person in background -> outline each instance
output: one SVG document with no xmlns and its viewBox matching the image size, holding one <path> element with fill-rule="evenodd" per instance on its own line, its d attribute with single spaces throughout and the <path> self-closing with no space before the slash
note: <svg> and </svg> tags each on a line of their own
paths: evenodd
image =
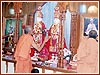
<svg viewBox="0 0 100 75">
<path fill-rule="evenodd" d="M 99 72 L 98 69 L 98 42 L 96 40 L 97 36 L 97 32 L 95 30 L 91 30 L 89 33 L 89 38 L 82 41 L 81 42 L 77 51 L 77 72 L 80 73 L 98 73 Z"/>
<path fill-rule="evenodd" d="M 31 73 L 39 73 L 39 70 L 37 69 L 33 69 L 32 68 Z"/>
<path fill-rule="evenodd" d="M 31 36 L 32 32 L 32 28 L 28 26 L 24 28 L 26 29 L 24 30 L 25 34 L 22 35 L 19 40 L 16 46 L 16 48 L 14 56 L 16 61 L 17 61 L 16 66 L 16 73 L 31 73 L 32 68 L 32 64 L 30 55 L 31 47 L 32 46 L 39 51 L 43 48 L 44 45 L 49 39 L 47 36 L 44 40 L 44 41 L 40 47 L 37 46 L 33 40 L 33 37 Z"/>
</svg>

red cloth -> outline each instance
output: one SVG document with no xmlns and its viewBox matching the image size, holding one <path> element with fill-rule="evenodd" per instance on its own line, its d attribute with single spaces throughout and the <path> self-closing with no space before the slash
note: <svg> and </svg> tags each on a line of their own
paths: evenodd
<svg viewBox="0 0 100 75">
<path fill-rule="evenodd" d="M 66 42 L 65 41 L 66 41 L 64 37 L 64 47 L 64 48 L 68 49 L 66 45 Z"/>
<path fill-rule="evenodd" d="M 31 57 L 35 55 L 34 54 L 35 49 L 33 48 L 31 48 L 31 52 L 30 55 Z M 41 20 L 40 24 L 42 25 L 42 30 L 46 29 L 45 25 Z M 42 35 L 42 43 L 43 43 L 45 36 L 46 35 Z"/>
<path fill-rule="evenodd" d="M 72 66 L 69 64 L 67 67 L 68 70 L 72 69 Z"/>
<path fill-rule="evenodd" d="M 23 25 L 22 23 L 22 29 L 26 28 L 25 27 L 24 23 Z"/>
<path fill-rule="evenodd" d="M 45 44 L 42 50 L 45 48 L 47 48 L 48 52 L 49 52 L 49 54 L 48 58 L 51 59 L 52 54 L 57 54 L 57 52 L 50 52 L 49 48 L 50 46 L 50 38 Z M 42 29 L 45 29 L 46 28 L 44 23 L 42 22 L 41 21 Z M 31 49 L 31 54 L 29 55 L 33 56 L 34 54 L 34 49 Z M 51 36 L 51 32 L 50 34 L 51 29 L 51 27 L 48 31 L 48 36 Z M 54 46 L 56 44 L 56 40 L 51 40 L 54 42 L 52 42 Z M 64 41 L 64 48 L 67 48 L 65 41 L 65 38 Z M 44 36 L 45 38 L 44 34 L 42 37 L 42 41 L 44 41 Z"/>
<path fill-rule="evenodd" d="M 42 22 L 40 22 L 42 26 L 42 30 L 46 29 L 45 24 Z M 42 35 L 42 43 L 44 41 L 45 35 Z"/>
<path fill-rule="evenodd" d="M 34 56 L 35 49 L 33 48 L 31 48 L 31 52 L 30 55 L 31 57 Z"/>
<path fill-rule="evenodd" d="M 47 48 L 45 47 L 43 47 L 43 48 L 40 52 L 38 57 L 44 60 L 47 59 L 48 59 L 49 52 Z"/>
</svg>

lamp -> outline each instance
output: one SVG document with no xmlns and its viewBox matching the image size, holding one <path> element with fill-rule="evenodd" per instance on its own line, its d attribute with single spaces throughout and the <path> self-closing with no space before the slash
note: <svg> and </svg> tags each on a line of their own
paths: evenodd
<svg viewBox="0 0 100 75">
<path fill-rule="evenodd" d="M 86 5 L 85 4 L 81 4 L 79 9 L 80 11 L 80 13 L 86 13 L 87 9 Z"/>
<path fill-rule="evenodd" d="M 19 11 L 19 13 L 22 13 L 22 8 L 20 8 Z"/>
<path fill-rule="evenodd" d="M 97 13 L 98 12 L 98 8 L 94 5 L 90 6 L 88 9 L 88 13 Z"/>
<path fill-rule="evenodd" d="M 13 8 L 9 9 L 9 14 L 14 15 L 15 13 Z"/>
</svg>

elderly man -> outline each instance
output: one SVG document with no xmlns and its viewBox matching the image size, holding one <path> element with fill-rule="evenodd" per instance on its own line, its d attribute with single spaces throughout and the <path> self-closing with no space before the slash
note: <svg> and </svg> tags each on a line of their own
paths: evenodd
<svg viewBox="0 0 100 75">
<path fill-rule="evenodd" d="M 89 38 L 84 40 L 81 42 L 77 51 L 77 72 L 80 73 L 98 73 L 99 72 L 98 69 L 98 42 L 96 41 L 97 33 L 95 30 L 91 30 L 89 33 Z"/>
<path fill-rule="evenodd" d="M 26 33 L 22 35 L 19 40 L 17 44 L 16 49 L 14 56 L 16 61 L 17 61 L 16 66 L 16 73 L 31 73 L 32 67 L 31 59 L 30 54 L 30 50 L 31 46 L 32 46 L 39 51 L 42 49 L 45 43 L 46 42 L 47 42 L 49 38 L 46 37 L 44 40 L 43 45 L 42 43 L 41 47 L 37 47 L 37 46 L 33 40 L 33 39 L 32 35 L 31 37 L 32 29 L 31 27 L 26 27 L 24 32 Z"/>
<path fill-rule="evenodd" d="M 92 17 L 90 20 L 90 22 L 87 28 L 85 33 L 87 34 L 85 35 L 89 35 L 89 33 L 91 30 L 95 30 L 97 33 L 98 35 L 98 31 L 94 23 L 92 22 L 94 21 Z"/>
</svg>

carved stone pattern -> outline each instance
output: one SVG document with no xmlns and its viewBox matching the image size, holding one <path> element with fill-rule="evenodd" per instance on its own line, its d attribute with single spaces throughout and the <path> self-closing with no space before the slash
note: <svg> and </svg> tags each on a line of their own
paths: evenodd
<svg viewBox="0 0 100 75">
<path fill-rule="evenodd" d="M 70 44 L 70 48 L 73 54 L 76 54 L 77 53 L 77 49 L 79 41 L 79 35 L 78 35 L 80 28 L 79 27 L 79 23 L 78 25 L 79 21 L 79 16 L 78 18 L 79 15 L 78 14 L 74 12 L 73 14 L 72 12 L 71 18 L 72 16 L 71 25 L 71 35 Z"/>
</svg>

